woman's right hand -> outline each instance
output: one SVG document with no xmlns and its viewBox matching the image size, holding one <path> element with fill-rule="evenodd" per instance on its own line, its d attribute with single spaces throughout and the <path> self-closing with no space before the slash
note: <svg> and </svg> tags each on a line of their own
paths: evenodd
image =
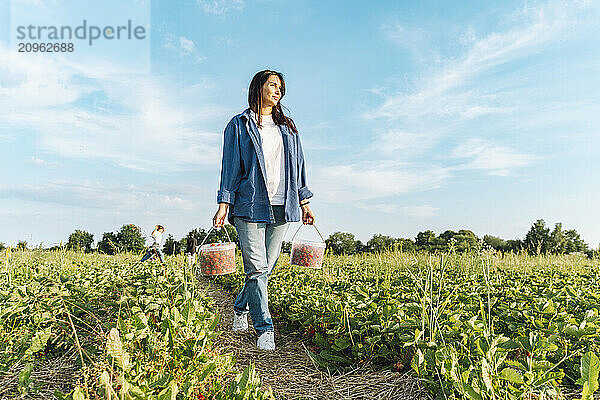
<svg viewBox="0 0 600 400">
<path fill-rule="evenodd" d="M 225 222 L 229 205 L 228 203 L 219 203 L 219 207 L 213 218 L 213 226 L 216 227 L 223 227 L 225 224 Z"/>
</svg>

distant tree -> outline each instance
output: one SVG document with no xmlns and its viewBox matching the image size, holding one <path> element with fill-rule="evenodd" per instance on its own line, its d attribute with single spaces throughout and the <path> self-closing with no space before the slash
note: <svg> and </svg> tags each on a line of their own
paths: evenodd
<svg viewBox="0 0 600 400">
<path fill-rule="evenodd" d="M 109 255 L 113 255 L 119 252 L 117 235 L 112 232 L 104 232 L 102 240 L 98 242 L 97 249 L 100 252 Z"/>
<path fill-rule="evenodd" d="M 416 246 L 418 250 L 430 250 L 430 249 L 433 244 L 435 237 L 435 233 L 430 230 L 426 230 L 428 231 L 420 232 L 418 233 L 415 239 L 415 246 Z"/>
<path fill-rule="evenodd" d="M 24 251 L 27 250 L 27 242 L 22 240 L 17 243 L 16 248 L 18 250 Z"/>
<path fill-rule="evenodd" d="M 127 224 L 122 226 L 118 233 L 116 234 L 118 246 L 120 251 L 135 252 L 139 252 L 145 248 L 145 241 L 142 235 L 140 228 L 135 225 L 131 224 Z"/>
<path fill-rule="evenodd" d="M 203 229 L 201 228 L 197 228 L 187 233 L 186 238 L 191 235 L 192 236 L 196 239 L 198 245 L 199 247 L 201 243 L 205 237 L 207 232 Z"/>
<path fill-rule="evenodd" d="M 224 227 L 211 233 L 211 237 L 212 236 L 216 242 L 229 242 L 229 237 L 232 242 L 238 243 L 238 239 L 237 232 L 234 226 L 227 223 Z M 207 239 L 210 240 L 211 238 Z"/>
<path fill-rule="evenodd" d="M 397 250 L 403 252 L 411 252 L 415 250 L 415 246 L 414 242 L 410 239 L 402 238 L 397 238 L 395 239 L 394 240 L 394 245 Z"/>
<path fill-rule="evenodd" d="M 344 232 L 336 232 L 332 234 L 325 240 L 327 247 L 332 253 L 337 255 L 342 254 L 354 254 L 356 251 L 356 245 L 354 235 L 350 233 Z"/>
<path fill-rule="evenodd" d="M 507 241 L 498 237 L 497 237 L 490 235 L 484 235 L 483 240 L 484 243 L 491 247 L 495 250 L 505 252 L 510 251 L 509 245 Z"/>
<path fill-rule="evenodd" d="M 524 243 L 524 242 L 518 239 L 510 239 L 506 241 L 507 245 L 507 251 L 513 252 L 517 253 L 525 248 Z"/>
<path fill-rule="evenodd" d="M 449 242 L 440 237 L 434 237 L 430 242 L 427 250 L 431 252 L 435 252 L 436 251 L 440 252 L 444 252 L 448 250 L 449 246 Z M 450 240 L 454 240 L 453 238 Z"/>
<path fill-rule="evenodd" d="M 547 253 L 549 249 L 550 245 L 550 229 L 546 227 L 544 219 L 538 219 L 531 227 L 527 233 L 524 242 L 525 247 L 529 253 L 538 255 L 543 253 Z"/>
<path fill-rule="evenodd" d="M 2 251 L 6 249 L 6 245 L 2 242 L 0 242 L 0 251 Z"/>
<path fill-rule="evenodd" d="M 457 232 L 450 230 L 446 230 L 446 231 L 439 235 L 438 237 L 443 239 L 447 242 L 448 242 L 458 234 Z"/>
<path fill-rule="evenodd" d="M 180 239 L 177 243 L 178 248 L 182 250 L 181 251 L 185 252 L 187 249 L 187 244 L 188 236 L 184 236 L 184 237 Z"/>
<path fill-rule="evenodd" d="M 459 230 L 457 234 L 453 237 L 456 241 L 456 245 L 457 251 L 461 252 L 468 251 L 472 250 L 476 248 L 478 244 L 478 239 L 476 235 L 472 231 L 468 230 Z"/>
<path fill-rule="evenodd" d="M 181 243 L 180 242 L 175 240 L 173 236 L 170 233 L 167 238 L 163 247 L 163 250 L 165 254 L 170 255 L 179 254 L 183 249 L 184 251 L 185 247 L 181 247 Z"/>
<path fill-rule="evenodd" d="M 556 254 L 561 254 L 565 253 L 566 249 L 566 238 L 564 233 L 562 229 L 562 223 L 559 222 L 555 224 L 554 228 L 550 234 L 550 238 L 549 242 L 548 247 L 549 252 Z"/>
<path fill-rule="evenodd" d="M 88 253 L 92 251 L 92 246 L 94 242 L 93 238 L 93 234 L 81 230 L 77 230 L 69 236 L 67 244 L 67 248 L 73 250 L 84 251 Z"/>
<path fill-rule="evenodd" d="M 573 230 L 568 230 L 564 231 L 565 241 L 565 253 L 584 252 L 588 251 L 588 246 L 576 231 L 577 230 L 571 229 Z"/>
<path fill-rule="evenodd" d="M 380 234 L 376 234 L 367 242 L 367 246 L 371 252 L 381 252 L 393 250 L 395 241 L 393 237 Z"/>
<path fill-rule="evenodd" d="M 213 229 L 210 233 L 210 237 L 206 238 L 208 231 L 204 229 L 200 228 L 196 228 L 189 232 L 181 241 L 185 244 L 188 236 L 191 235 L 196 238 L 197 244 L 199 247 L 204 240 L 204 244 L 210 243 L 223 242 L 228 242 L 229 240 L 227 234 L 229 234 L 229 238 L 239 247 L 239 241 L 236 230 L 234 226 L 227 223 L 223 228 L 217 230 Z M 181 249 L 186 249 L 185 245 Z"/>
<path fill-rule="evenodd" d="M 355 240 L 354 243 L 354 254 L 363 253 L 369 252 L 369 247 L 366 245 L 362 243 L 363 242 L 359 240 Z"/>
</svg>

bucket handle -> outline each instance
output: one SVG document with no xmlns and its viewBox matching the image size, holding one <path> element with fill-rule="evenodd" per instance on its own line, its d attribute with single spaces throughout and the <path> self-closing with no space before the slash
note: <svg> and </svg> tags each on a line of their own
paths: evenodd
<svg viewBox="0 0 600 400">
<path fill-rule="evenodd" d="M 214 229 L 216 232 L 216 228 L 214 226 L 210 228 L 204 239 L 198 248 L 198 249 L 203 245 L 210 234 Z M 226 228 L 222 228 L 225 230 L 227 237 L 229 241 L 230 243 L 231 241 L 231 239 Z M 219 227 L 218 229 L 220 229 Z"/>
<path fill-rule="evenodd" d="M 326 243 L 323 237 L 318 229 L 315 224 L 312 224 L 312 225 L 315 229 L 319 235 L 323 243 Z M 300 229 L 304 226 L 306 225 L 302 224 L 301 224 L 296 231 L 291 240 L 292 243 L 293 241 Z"/>
</svg>

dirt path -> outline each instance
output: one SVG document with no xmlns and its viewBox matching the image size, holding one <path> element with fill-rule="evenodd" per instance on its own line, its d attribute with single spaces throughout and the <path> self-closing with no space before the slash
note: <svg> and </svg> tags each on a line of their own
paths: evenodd
<svg viewBox="0 0 600 400">
<path fill-rule="evenodd" d="M 240 372 L 253 361 L 265 387 L 271 386 L 279 399 L 325 399 L 348 400 L 352 399 L 385 400 L 391 399 L 406 400 L 430 399 L 419 383 L 412 375 L 386 371 L 373 372 L 365 369 L 357 370 L 341 375 L 334 375 L 318 369 L 313 363 L 307 352 L 308 343 L 301 337 L 282 334 L 275 330 L 275 340 L 277 348 L 274 352 L 259 351 L 256 347 L 256 336 L 251 327 L 247 333 L 235 333 L 231 331 L 233 316 L 233 297 L 208 278 L 198 277 L 199 286 L 215 301 L 221 320 L 217 328 L 221 333 L 217 343 L 223 350 L 233 353 L 237 359 L 236 368 Z"/>
</svg>

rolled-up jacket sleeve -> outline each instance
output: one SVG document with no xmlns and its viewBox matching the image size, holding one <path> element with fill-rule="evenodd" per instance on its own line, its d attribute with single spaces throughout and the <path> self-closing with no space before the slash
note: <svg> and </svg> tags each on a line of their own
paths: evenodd
<svg viewBox="0 0 600 400">
<path fill-rule="evenodd" d="M 217 203 L 225 203 L 234 204 L 236 192 L 238 189 L 241 179 L 241 159 L 239 141 L 239 130 L 235 121 L 232 119 L 225 129 L 224 134 L 221 172 L 220 185 L 217 195 Z"/>
<path fill-rule="evenodd" d="M 300 139 L 299 134 L 296 133 L 297 152 L 298 174 L 298 184 L 297 182 L 299 200 L 300 202 L 304 200 L 313 196 L 313 194 L 308 188 L 307 183 L 306 170 L 304 156 Z"/>
</svg>

